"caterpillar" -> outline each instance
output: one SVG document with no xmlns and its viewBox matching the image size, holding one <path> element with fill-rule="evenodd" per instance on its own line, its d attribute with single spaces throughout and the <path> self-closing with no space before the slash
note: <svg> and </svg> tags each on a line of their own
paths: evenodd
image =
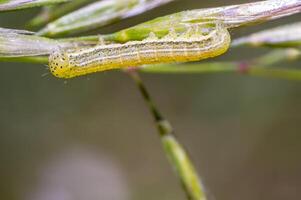
<svg viewBox="0 0 301 200">
<path fill-rule="evenodd" d="M 214 27 L 202 29 L 198 26 L 192 26 L 179 35 L 175 30 L 171 29 L 167 35 L 161 38 L 157 38 L 155 34 L 151 32 L 148 38 L 141 41 L 131 41 L 121 44 L 96 45 L 98 46 L 77 50 L 55 50 L 49 57 L 49 67 L 52 74 L 57 77 L 62 78 L 70 78 L 91 73 L 113 69 L 139 66 L 149 64 L 196 61 L 217 56 L 224 53 L 229 47 L 231 41 L 229 31 L 217 22 Z"/>
</svg>

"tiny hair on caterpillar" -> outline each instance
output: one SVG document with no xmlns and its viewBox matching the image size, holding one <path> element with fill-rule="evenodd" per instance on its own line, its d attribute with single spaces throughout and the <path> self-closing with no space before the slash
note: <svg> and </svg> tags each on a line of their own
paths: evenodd
<svg viewBox="0 0 301 200">
<path fill-rule="evenodd" d="M 162 38 L 158 38 L 152 31 L 147 38 L 141 41 L 130 41 L 123 44 L 119 44 L 97 45 L 93 47 L 68 50 L 59 49 L 50 54 L 49 59 L 49 69 L 54 76 L 61 78 L 70 78 L 83 75 L 107 70 L 124 68 L 129 67 L 137 67 L 143 65 L 165 63 L 182 62 L 197 61 L 223 54 L 229 48 L 231 40 L 228 30 L 221 23 L 215 23 L 213 27 L 207 28 L 202 28 L 198 25 L 189 26 L 185 31 L 179 34 L 174 29 L 170 29 L 169 33 Z"/>
</svg>

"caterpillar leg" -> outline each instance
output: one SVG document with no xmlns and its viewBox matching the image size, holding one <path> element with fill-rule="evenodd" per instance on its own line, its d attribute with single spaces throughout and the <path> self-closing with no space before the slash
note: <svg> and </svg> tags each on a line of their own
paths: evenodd
<svg viewBox="0 0 301 200">
<path fill-rule="evenodd" d="M 174 28 L 170 28 L 168 34 L 163 37 L 162 39 L 176 40 L 178 36 L 178 35 Z"/>
<path fill-rule="evenodd" d="M 179 38 L 182 39 L 189 39 L 190 38 L 192 33 L 193 33 L 193 26 L 189 26 L 187 30 L 181 34 Z"/>
<path fill-rule="evenodd" d="M 158 38 L 154 32 L 150 32 L 148 37 L 145 39 L 143 40 L 146 41 L 157 41 L 158 39 Z"/>
<path fill-rule="evenodd" d="M 186 32 L 185 30 L 185 32 L 181 34 L 179 38 L 181 39 L 188 40 L 193 40 L 200 39 L 198 40 L 206 39 L 206 35 L 204 34 L 205 32 L 203 31 L 201 26 L 197 24 L 194 25 L 190 26 L 189 26 L 187 30 Z"/>
<path fill-rule="evenodd" d="M 105 42 L 105 41 L 101 35 L 100 37 L 99 35 L 98 40 L 99 45 L 106 45 Z"/>
</svg>

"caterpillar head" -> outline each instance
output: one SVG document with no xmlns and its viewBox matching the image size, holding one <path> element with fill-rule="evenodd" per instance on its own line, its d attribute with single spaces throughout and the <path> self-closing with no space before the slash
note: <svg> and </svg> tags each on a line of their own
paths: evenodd
<svg viewBox="0 0 301 200">
<path fill-rule="evenodd" d="M 60 78 L 66 78 L 70 77 L 68 75 L 71 68 L 70 69 L 69 63 L 69 59 L 67 55 L 63 52 L 61 51 L 54 51 L 49 57 L 49 68 L 52 74 L 57 77 Z"/>
</svg>

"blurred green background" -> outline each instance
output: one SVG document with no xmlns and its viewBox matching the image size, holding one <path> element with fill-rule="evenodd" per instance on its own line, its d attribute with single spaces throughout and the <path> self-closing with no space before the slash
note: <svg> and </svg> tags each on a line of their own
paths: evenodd
<svg viewBox="0 0 301 200">
<path fill-rule="evenodd" d="M 119 199 L 168 200 L 186 199 L 183 192 L 165 157 L 151 117 L 136 87 L 129 77 L 119 71 L 112 71 L 90 75 L 66 81 L 55 78 L 49 74 L 43 77 L 48 71 L 46 66 L 30 64 L 0 63 L 0 200 L 91 200 L 98 199 L 115 200 Z M 227 74 L 175 75 L 141 74 L 145 83 L 158 106 L 173 125 L 180 141 L 186 146 L 207 188 L 209 199 L 226 200 L 296 200 L 301 199 L 301 133 L 301 82 L 269 79 Z M 108 33 L 146 21 L 155 17 L 184 10 L 251 2 L 244 0 L 219 1 L 180 0 L 153 10 L 144 14 L 96 31 L 100 33 Z M 39 8 L 29 10 L 0 14 L 0 27 L 23 29 L 27 21 L 39 12 Z M 257 26 L 241 28 L 231 32 L 234 38 L 262 29 L 300 20 L 300 14 Z M 216 60 L 248 59 L 264 53 L 269 49 L 259 49 L 242 48 L 231 50 Z M 284 66 L 296 66 L 300 63 L 283 63 Z"/>
</svg>

